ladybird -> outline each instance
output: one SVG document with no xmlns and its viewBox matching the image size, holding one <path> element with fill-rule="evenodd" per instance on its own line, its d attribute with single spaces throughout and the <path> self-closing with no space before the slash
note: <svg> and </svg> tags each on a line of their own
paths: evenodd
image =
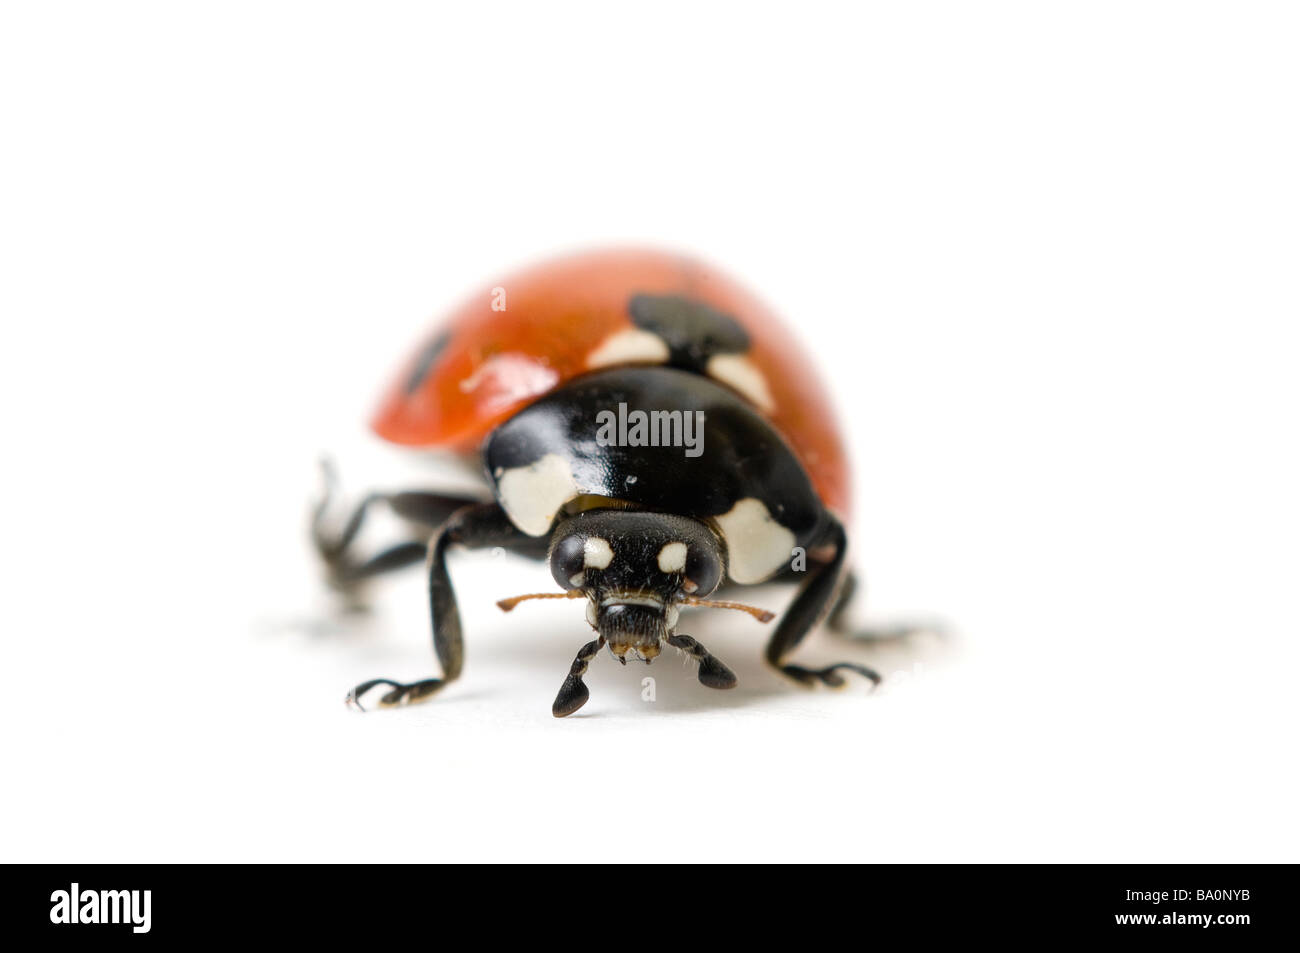
<svg viewBox="0 0 1300 953">
<path fill-rule="evenodd" d="M 778 581 L 799 583 L 798 592 L 768 640 L 765 657 L 779 672 L 802 684 L 841 687 L 847 670 L 878 684 L 878 673 L 852 662 L 810 669 L 789 660 L 805 636 L 827 617 L 836 625 L 855 587 L 846 560 L 850 489 L 847 455 L 829 402 L 800 343 L 765 306 L 732 280 L 695 260 L 661 252 L 619 249 L 552 261 L 502 280 L 472 297 L 436 329 L 406 362 L 378 406 L 371 427 L 383 439 L 399 445 L 457 453 L 480 461 L 491 502 L 426 491 L 369 494 L 336 533 L 325 527 L 334 481 L 314 511 L 313 540 L 334 584 L 346 591 L 377 575 L 424 560 L 427 568 L 434 647 L 442 674 L 408 684 L 379 677 L 359 684 L 346 697 L 356 707 L 365 693 L 383 686 L 382 707 L 422 701 L 462 675 L 464 655 L 461 622 L 446 557 L 455 546 L 502 549 L 547 561 L 559 591 L 518 596 L 497 603 L 506 612 L 532 598 L 582 599 L 596 637 L 581 647 L 551 709 L 557 718 L 576 712 L 590 697 L 582 677 L 602 647 L 619 660 L 652 662 L 667 644 L 697 660 L 699 682 L 717 690 L 736 686 L 735 674 L 695 639 L 678 631 L 682 608 L 738 608 L 767 623 L 774 614 L 739 603 L 708 598 L 720 589 Z M 383 504 L 418 529 L 419 535 L 362 560 L 352 550 L 368 509 Z"/>
</svg>

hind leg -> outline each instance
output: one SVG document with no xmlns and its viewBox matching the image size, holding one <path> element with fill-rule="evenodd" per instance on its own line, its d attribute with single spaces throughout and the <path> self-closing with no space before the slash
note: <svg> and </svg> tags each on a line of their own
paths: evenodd
<svg viewBox="0 0 1300 953">
<path fill-rule="evenodd" d="M 365 580 L 421 562 L 426 558 L 428 532 L 437 528 L 455 511 L 477 501 L 469 498 L 425 492 L 369 493 L 355 508 L 339 530 L 332 532 L 327 526 L 326 515 L 337 494 L 337 477 L 329 461 L 321 461 L 326 491 L 312 511 L 311 532 L 313 544 L 326 568 L 330 585 L 348 596 L 355 596 L 358 585 Z M 354 551 L 354 544 L 369 514 L 377 506 L 383 506 L 412 525 L 424 530 L 412 534 L 413 538 L 399 542 L 368 558 L 361 558 Z"/>
<path fill-rule="evenodd" d="M 880 643 L 902 641 L 923 633 L 930 633 L 944 638 L 947 634 L 946 628 L 941 622 L 920 620 L 883 625 L 865 626 L 854 625 L 847 617 L 856 597 L 860 595 L 862 589 L 855 571 L 849 570 L 827 621 L 827 627 L 838 635 L 857 641 Z"/>
</svg>

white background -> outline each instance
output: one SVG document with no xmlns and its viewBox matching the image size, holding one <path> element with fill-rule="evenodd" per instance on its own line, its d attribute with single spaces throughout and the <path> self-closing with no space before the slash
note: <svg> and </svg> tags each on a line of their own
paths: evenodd
<svg viewBox="0 0 1300 953">
<path fill-rule="evenodd" d="M 0 23 L 4 617 L 0 859 L 29 861 L 842 859 L 846 860 L 1295 861 L 1298 502 L 1296 357 L 1300 220 L 1297 16 L 1288 4 L 893 4 L 760 10 L 757 5 L 217 4 L 6 4 Z M 812 639 L 805 659 L 860 658 L 894 674 L 886 691 L 804 692 L 762 669 L 762 628 L 741 615 L 691 616 L 694 632 L 742 677 L 735 693 L 711 693 L 671 657 L 657 664 L 658 701 L 641 702 L 638 671 L 597 658 L 584 712 L 557 722 L 548 707 L 587 628 L 574 604 L 531 603 L 504 618 L 491 601 L 549 585 L 544 568 L 474 553 L 454 562 L 469 637 L 465 678 L 424 707 L 360 715 L 344 710 L 344 690 L 367 677 L 433 674 L 420 573 L 377 587 L 370 618 L 336 618 L 303 539 L 318 453 L 333 452 L 350 491 L 438 482 L 434 469 L 366 436 L 365 421 L 383 386 L 440 311 L 538 255 L 614 242 L 642 242 L 696 252 L 748 282 L 802 331 L 840 405 L 857 464 L 856 550 L 876 617 L 943 616 L 959 638 L 890 652 Z M 752 600 L 778 608 L 788 593 L 763 589 Z"/>
</svg>

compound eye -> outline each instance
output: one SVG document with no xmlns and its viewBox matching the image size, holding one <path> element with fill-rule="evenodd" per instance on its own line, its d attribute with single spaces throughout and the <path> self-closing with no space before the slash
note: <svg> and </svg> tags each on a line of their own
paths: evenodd
<svg viewBox="0 0 1300 953">
<path fill-rule="evenodd" d="M 581 535 L 573 534 L 563 538 L 552 547 L 550 558 L 550 565 L 553 576 L 558 585 L 567 590 L 581 588 L 584 583 L 585 555 L 585 540 Z"/>
<path fill-rule="evenodd" d="M 691 546 L 686 555 L 684 588 L 693 596 L 702 597 L 712 593 L 721 582 L 721 564 L 716 554 L 703 547 Z"/>
</svg>

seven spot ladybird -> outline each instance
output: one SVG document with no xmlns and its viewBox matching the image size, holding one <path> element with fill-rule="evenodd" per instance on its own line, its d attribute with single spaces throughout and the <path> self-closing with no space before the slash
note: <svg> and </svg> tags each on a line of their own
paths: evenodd
<svg viewBox="0 0 1300 953">
<path fill-rule="evenodd" d="M 699 681 L 712 688 L 734 687 L 735 675 L 692 637 L 676 632 L 682 607 L 739 608 L 766 622 L 774 615 L 739 603 L 708 599 L 719 587 L 779 581 L 800 582 L 800 589 L 766 645 L 766 661 L 800 684 L 841 686 L 845 669 L 878 683 L 876 672 L 851 662 L 813 670 L 789 661 L 801 641 L 824 617 L 836 624 L 855 587 L 845 559 L 850 488 L 846 456 L 829 403 L 800 345 L 766 308 L 726 277 L 693 260 L 657 252 L 615 250 L 554 261 L 499 282 L 476 296 L 441 325 L 406 365 L 381 403 L 371 425 L 379 436 L 396 444 L 453 451 L 480 460 L 492 503 L 428 492 L 372 493 L 336 534 L 325 529 L 330 489 L 315 511 L 312 536 L 335 585 L 346 590 L 379 573 L 427 560 L 433 636 L 442 676 L 405 684 L 382 678 L 361 683 L 347 695 L 350 705 L 375 686 L 387 686 L 381 706 L 421 701 L 461 675 L 463 634 L 446 558 L 452 546 L 497 547 L 548 561 L 559 591 L 501 600 L 504 611 L 529 598 L 582 598 L 596 638 L 581 647 L 552 707 L 557 718 L 573 713 L 589 699 L 582 675 L 605 645 L 619 661 L 655 659 L 665 643 L 697 659 Z M 424 532 L 363 561 L 350 551 L 369 507 L 382 503 Z"/>
</svg>

